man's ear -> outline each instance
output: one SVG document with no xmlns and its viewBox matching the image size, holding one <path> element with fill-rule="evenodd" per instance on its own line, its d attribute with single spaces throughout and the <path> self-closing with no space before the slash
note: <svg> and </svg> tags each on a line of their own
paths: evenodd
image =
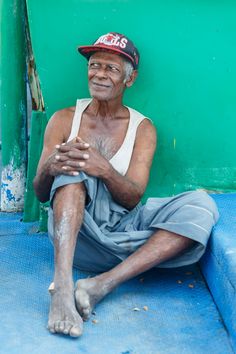
<svg viewBox="0 0 236 354">
<path fill-rule="evenodd" d="M 136 79 L 138 74 L 138 71 L 137 70 L 133 70 L 132 74 L 130 76 L 125 83 L 126 87 L 128 87 L 128 88 L 132 86 Z"/>
</svg>

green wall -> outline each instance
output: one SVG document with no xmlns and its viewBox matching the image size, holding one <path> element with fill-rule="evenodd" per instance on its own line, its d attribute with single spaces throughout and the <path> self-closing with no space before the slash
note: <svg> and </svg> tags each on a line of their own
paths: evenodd
<svg viewBox="0 0 236 354">
<path fill-rule="evenodd" d="M 159 142 L 147 195 L 158 196 L 171 195 L 186 190 L 199 188 L 228 191 L 236 190 L 236 141 L 235 137 L 236 127 L 236 92 L 235 88 L 236 78 L 236 1 L 228 1 L 180 1 L 168 0 L 164 1 L 110 0 L 48 0 L 27 0 L 28 12 L 34 53 L 47 113 L 49 117 L 54 111 L 74 104 L 77 97 L 88 97 L 86 66 L 86 60 L 76 52 L 77 45 L 89 44 L 99 36 L 112 30 L 126 34 L 135 42 L 141 54 L 140 72 L 136 84 L 125 93 L 125 103 L 150 117 L 157 127 Z"/>
<path fill-rule="evenodd" d="M 1 186 L 0 191 L 1 195 L 0 200 L 0 210 L 6 212 L 14 212 L 23 210 L 26 173 L 27 151 L 26 107 L 26 84 L 25 80 L 26 74 L 26 62 L 24 25 L 25 3 L 21 0 L 7 0 L 9 1 L 0 0 L 0 118 L 1 148 L 2 166 L 0 166 L 0 174 Z"/>
</svg>

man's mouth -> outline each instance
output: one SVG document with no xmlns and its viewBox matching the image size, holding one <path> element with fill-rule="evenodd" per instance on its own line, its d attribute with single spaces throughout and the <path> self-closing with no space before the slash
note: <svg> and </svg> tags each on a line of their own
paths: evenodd
<svg viewBox="0 0 236 354">
<path fill-rule="evenodd" d="M 92 86 L 93 85 L 97 87 L 104 88 L 110 88 L 110 85 L 107 85 L 95 82 L 92 82 Z"/>
</svg>

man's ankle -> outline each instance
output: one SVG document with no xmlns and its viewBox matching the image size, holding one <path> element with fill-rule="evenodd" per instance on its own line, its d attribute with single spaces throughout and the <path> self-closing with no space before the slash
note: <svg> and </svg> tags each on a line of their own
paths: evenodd
<svg viewBox="0 0 236 354">
<path fill-rule="evenodd" d="M 111 291 L 119 285 L 117 281 L 111 276 L 109 272 L 106 272 L 96 277 L 99 282 L 102 282 L 103 287 L 106 292 L 110 292 Z"/>
<path fill-rule="evenodd" d="M 54 278 L 53 285 L 55 291 L 64 291 L 66 292 L 73 291 L 74 287 L 74 284 L 72 279 L 68 279 L 58 278 L 60 279 Z"/>
</svg>

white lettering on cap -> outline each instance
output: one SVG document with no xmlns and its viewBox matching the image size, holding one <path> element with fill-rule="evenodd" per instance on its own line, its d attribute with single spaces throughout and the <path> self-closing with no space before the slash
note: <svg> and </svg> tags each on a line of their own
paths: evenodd
<svg viewBox="0 0 236 354">
<path fill-rule="evenodd" d="M 113 33 L 109 33 L 100 37 L 99 38 L 94 44 L 95 45 L 100 44 L 104 44 L 110 46 L 114 46 L 119 47 L 123 49 L 126 47 L 128 41 L 126 38 L 122 38 L 120 41 L 120 36 L 112 34 Z"/>
<path fill-rule="evenodd" d="M 125 48 L 127 44 L 128 40 L 126 38 L 122 38 L 120 42 L 120 46 L 121 48 Z"/>
</svg>

